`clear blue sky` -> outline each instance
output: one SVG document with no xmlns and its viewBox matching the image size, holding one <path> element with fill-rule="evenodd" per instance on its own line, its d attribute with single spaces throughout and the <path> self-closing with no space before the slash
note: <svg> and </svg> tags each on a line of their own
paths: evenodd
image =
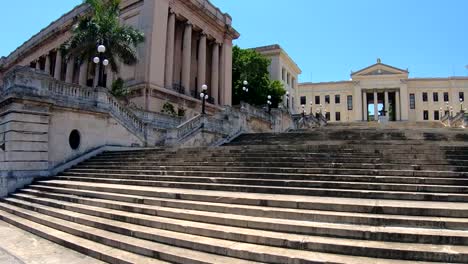
<svg viewBox="0 0 468 264">
<path fill-rule="evenodd" d="M 277 43 L 281 45 L 297 63 L 303 71 L 299 81 L 333 81 L 349 79 L 350 70 L 355 71 L 375 63 L 377 58 L 382 58 L 382 62 L 400 68 L 409 68 L 411 77 L 427 77 L 466 76 L 468 71 L 465 67 L 468 63 L 468 0 L 404 0 L 382 1 L 360 0 L 291 0 L 287 1 L 271 0 L 212 0 L 222 11 L 230 13 L 234 21 L 234 27 L 243 35 L 235 43 L 244 48 Z M 16 0 L 2 2 L 2 16 L 0 16 L 0 33 L 2 37 L 0 44 L 0 55 L 5 56 L 34 34 L 77 4 L 82 0 Z"/>
</svg>

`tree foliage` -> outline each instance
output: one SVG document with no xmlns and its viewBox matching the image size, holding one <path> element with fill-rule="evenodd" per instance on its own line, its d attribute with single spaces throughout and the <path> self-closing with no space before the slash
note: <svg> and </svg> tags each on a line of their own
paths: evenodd
<svg viewBox="0 0 468 264">
<path fill-rule="evenodd" d="M 278 81 L 271 81 L 269 75 L 268 68 L 271 63 L 270 60 L 254 50 L 248 49 L 242 49 L 237 46 L 233 46 L 233 104 L 239 104 L 241 100 L 250 104 L 259 106 L 267 104 L 267 95 L 272 95 L 273 107 L 277 107 L 286 92 L 282 83 Z M 248 81 L 248 93 L 243 91 L 243 84 L 244 80 Z"/>
<path fill-rule="evenodd" d="M 77 25 L 74 26 L 71 39 L 63 45 L 63 50 L 68 58 L 75 57 L 82 63 L 90 60 L 97 55 L 97 47 L 102 44 L 106 47 L 106 51 L 102 56 L 109 60 L 112 71 L 118 73 L 118 60 L 128 65 L 134 65 L 137 61 L 136 46 L 144 41 L 144 34 L 130 26 L 122 25 L 119 20 L 120 11 L 119 7 L 121 0 L 84 0 L 85 3 L 90 5 L 91 10 L 89 14 L 81 18 Z"/>
</svg>

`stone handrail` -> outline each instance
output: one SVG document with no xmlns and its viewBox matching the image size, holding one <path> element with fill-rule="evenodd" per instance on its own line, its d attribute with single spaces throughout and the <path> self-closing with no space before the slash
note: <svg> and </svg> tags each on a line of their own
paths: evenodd
<svg viewBox="0 0 468 264">
<path fill-rule="evenodd" d="M 109 108 L 114 117 L 118 119 L 126 125 L 131 127 L 137 135 L 138 136 L 146 141 L 146 127 L 144 122 L 129 109 L 122 104 L 113 96 L 106 90 L 105 91 L 106 100 Z"/>
<path fill-rule="evenodd" d="M 200 128 L 203 124 L 202 115 L 198 115 L 192 118 L 180 125 L 176 128 L 177 134 L 177 140 L 179 140 L 185 137 L 190 134 L 195 130 Z"/>
<path fill-rule="evenodd" d="M 174 128 L 178 126 L 182 123 L 182 119 L 181 117 L 173 116 L 161 113 L 151 112 L 144 111 L 134 107 L 130 107 L 134 114 L 145 122 L 153 125 L 157 127 L 165 128 L 166 129 L 170 128 Z"/>
<path fill-rule="evenodd" d="M 254 117 L 267 121 L 271 122 L 271 115 L 261 109 L 258 108 L 246 103 L 242 102 L 241 105 L 241 111 L 245 112 L 246 113 L 250 116 Z"/>
<path fill-rule="evenodd" d="M 119 121 L 133 133 L 142 140 L 146 142 L 146 130 L 145 123 L 141 120 L 130 110 L 123 105 L 104 88 L 96 88 L 85 87 L 75 84 L 68 83 L 56 80 L 49 75 L 41 71 L 35 70 L 28 67 L 17 66 L 8 73 L 5 79 L 4 92 L 8 92 L 9 89 L 21 89 L 25 92 L 35 95 L 42 96 L 70 105 L 87 106 L 110 112 L 113 117 Z"/>
</svg>

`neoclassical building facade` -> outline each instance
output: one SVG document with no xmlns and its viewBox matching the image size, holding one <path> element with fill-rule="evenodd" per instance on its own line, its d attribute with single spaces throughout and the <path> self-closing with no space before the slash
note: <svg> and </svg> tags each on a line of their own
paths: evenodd
<svg viewBox="0 0 468 264">
<path fill-rule="evenodd" d="M 384 64 L 378 58 L 377 63 L 351 74 L 351 80 L 347 81 L 316 83 L 299 83 L 298 88 L 298 95 L 295 110 L 299 113 L 303 112 L 315 114 L 322 113 L 331 122 L 343 122 L 382 121 L 411 121 L 415 122 L 424 121 L 438 121 L 446 114 L 454 115 L 466 107 L 465 96 L 468 92 L 468 77 L 432 78 L 409 78 L 409 71 Z"/>
<path fill-rule="evenodd" d="M 239 33 L 231 26 L 231 17 L 214 6 L 207 0 L 123 0 L 121 6 L 121 22 L 143 31 L 147 40 L 138 47 L 139 62 L 133 66 L 120 65 L 119 77 L 109 71 L 105 73 L 106 86 L 111 87 L 112 81 L 121 76 L 131 90 L 130 100 L 136 107 L 149 111 L 159 112 L 167 101 L 192 116 L 199 111 L 200 100 L 197 96 L 203 84 L 209 85 L 208 108 L 213 111 L 224 105 L 231 105 L 232 77 L 232 41 L 239 37 Z M 97 85 L 96 67 L 92 61 L 81 62 L 74 59 L 66 60 L 59 50 L 60 46 L 71 37 L 70 29 L 80 17 L 88 12 L 87 5 L 80 5 L 57 20 L 27 41 L 8 56 L 0 59 L 0 81 L 5 73 L 17 65 L 28 66 L 44 72 L 61 81 L 92 87 Z"/>
<path fill-rule="evenodd" d="M 291 113 L 295 108 L 295 99 L 297 95 L 298 77 L 302 72 L 298 65 L 294 61 L 280 45 L 276 44 L 275 45 L 263 46 L 254 48 L 254 50 L 271 60 L 268 70 L 270 75 L 270 79 L 280 81 L 283 85 L 286 91 L 286 94 L 283 99 L 283 107 L 288 108 Z"/>
</svg>

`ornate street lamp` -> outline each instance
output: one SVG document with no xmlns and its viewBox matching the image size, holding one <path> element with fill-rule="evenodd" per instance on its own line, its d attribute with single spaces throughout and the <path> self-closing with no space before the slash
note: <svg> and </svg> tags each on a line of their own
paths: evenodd
<svg viewBox="0 0 468 264">
<path fill-rule="evenodd" d="M 288 90 L 286 93 L 286 96 L 287 108 L 289 112 L 289 101 L 290 95 Z"/>
<path fill-rule="evenodd" d="M 268 113 L 271 113 L 272 102 L 271 99 L 272 99 L 271 95 L 268 95 L 267 97 L 268 101 L 267 99 L 268 111 Z"/>
<path fill-rule="evenodd" d="M 97 49 L 99 55 L 93 58 L 93 62 L 95 63 L 99 70 L 98 77 L 98 86 L 103 87 L 104 87 L 104 68 L 110 64 L 108 63 L 110 63 L 108 59 L 103 58 L 103 56 L 106 51 L 106 47 L 103 45 L 99 45 Z"/>
<path fill-rule="evenodd" d="M 464 99 L 460 98 L 460 113 L 464 112 L 463 111 L 463 100 Z"/>
<path fill-rule="evenodd" d="M 305 105 L 302 105 L 302 117 L 305 118 L 305 113 L 306 115 L 305 109 Z"/>
<path fill-rule="evenodd" d="M 202 84 L 202 92 L 200 93 L 200 97 L 202 101 L 202 114 L 204 115 L 206 114 L 205 110 L 206 100 L 208 100 L 209 97 L 207 93 L 208 87 L 205 83 L 203 86 Z"/>
</svg>

